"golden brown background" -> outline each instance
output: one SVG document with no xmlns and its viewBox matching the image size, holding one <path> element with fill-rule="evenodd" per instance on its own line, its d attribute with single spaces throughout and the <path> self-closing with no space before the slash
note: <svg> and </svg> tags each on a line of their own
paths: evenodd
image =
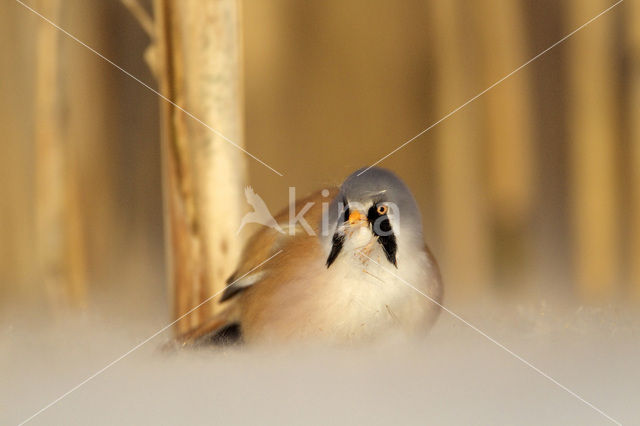
<svg viewBox="0 0 640 426">
<path fill-rule="evenodd" d="M 640 292 L 640 16 L 639 1 L 627 0 L 441 123 L 380 164 L 398 173 L 412 189 L 424 215 L 425 237 L 442 265 L 449 301 L 473 297 L 490 289 L 497 294 L 551 298 L 557 294 L 596 304 L 636 299 Z M 300 194 L 338 183 L 355 169 L 373 163 L 615 3 L 599 0 L 529 1 L 503 0 L 467 1 L 286 1 L 243 1 L 242 6 L 244 65 L 245 134 L 247 149 L 285 175 L 281 178 L 249 158 L 249 183 L 274 211 L 286 205 L 290 185 Z M 47 202 L 47 175 L 38 165 L 44 154 L 36 143 L 38 132 L 61 132 L 66 143 L 60 164 L 70 178 L 76 215 L 66 218 L 78 273 L 76 295 L 90 304 L 105 297 L 144 310 L 144 303 L 163 303 L 166 298 L 161 191 L 159 97 L 65 35 L 42 40 L 42 20 L 17 3 L 8 0 L 0 13 L 0 130 L 0 305 L 29 302 L 53 310 L 57 303 L 43 276 L 57 273 L 38 268 L 38 208 Z M 138 23 L 118 0 L 65 0 L 58 15 L 50 19 L 147 84 L 158 87 L 142 56 L 150 41 Z M 62 89 L 67 107 L 52 125 L 39 119 L 43 87 L 53 84 Z M 63 71 L 54 82 L 44 80 L 39 65 L 57 63 Z M 47 1 L 30 1 L 29 5 L 45 13 Z"/>
</svg>

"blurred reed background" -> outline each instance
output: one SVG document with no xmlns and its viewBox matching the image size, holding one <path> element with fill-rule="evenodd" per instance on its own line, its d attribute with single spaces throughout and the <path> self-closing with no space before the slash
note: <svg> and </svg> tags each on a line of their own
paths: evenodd
<svg viewBox="0 0 640 426">
<path fill-rule="evenodd" d="M 424 213 L 425 237 L 440 261 L 447 288 L 447 302 L 472 299 L 485 292 L 552 299 L 558 295 L 587 303 L 607 303 L 640 297 L 640 25 L 640 2 L 627 0 L 380 164 L 398 173 L 411 187 Z M 244 1 L 239 11 L 242 24 L 244 128 L 235 130 L 248 150 L 285 175 L 281 177 L 247 157 L 248 181 L 274 212 L 287 204 L 289 185 L 300 195 L 338 183 L 356 168 L 371 164 L 614 3 L 610 0 L 519 1 L 515 0 L 451 1 L 313 1 Z M 0 127 L 4 133 L 0 151 L 0 304 L 30 303 L 52 311 L 90 304 L 104 298 L 143 310 L 166 299 L 163 223 L 159 98 L 136 82 L 14 1 L 6 1 L 0 15 L 1 76 Z M 150 37 L 121 1 L 33 0 L 26 3 L 152 87 L 159 87 L 144 58 Z"/>
</svg>

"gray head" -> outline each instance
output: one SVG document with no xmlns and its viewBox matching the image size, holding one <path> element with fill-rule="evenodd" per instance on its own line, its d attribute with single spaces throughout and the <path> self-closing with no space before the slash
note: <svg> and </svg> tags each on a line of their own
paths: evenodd
<svg viewBox="0 0 640 426">
<path fill-rule="evenodd" d="M 345 248 L 360 248 L 370 245 L 371 240 L 375 240 L 389 262 L 397 267 L 397 253 L 400 248 L 409 249 L 416 246 L 423 248 L 421 216 L 415 200 L 407 187 L 393 172 L 380 168 L 372 168 L 367 170 L 363 168 L 351 174 L 343 183 L 338 194 L 329 207 L 327 229 L 325 240 L 330 250 L 327 260 L 328 268 Z M 369 229 L 364 233 L 363 228 Z"/>
</svg>

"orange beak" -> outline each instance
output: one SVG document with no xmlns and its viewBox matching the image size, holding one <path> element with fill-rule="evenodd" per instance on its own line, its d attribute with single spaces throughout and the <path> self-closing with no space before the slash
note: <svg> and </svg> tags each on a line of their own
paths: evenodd
<svg viewBox="0 0 640 426">
<path fill-rule="evenodd" d="M 357 210 L 352 210 L 348 218 L 350 225 L 354 225 L 364 220 L 366 218 Z"/>
</svg>

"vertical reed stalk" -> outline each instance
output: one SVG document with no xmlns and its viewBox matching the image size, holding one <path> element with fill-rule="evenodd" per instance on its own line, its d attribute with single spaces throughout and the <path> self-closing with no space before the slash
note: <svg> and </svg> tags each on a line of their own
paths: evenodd
<svg viewBox="0 0 640 426">
<path fill-rule="evenodd" d="M 241 244 L 235 235 L 243 210 L 242 186 L 245 179 L 245 159 L 238 149 L 168 102 L 161 101 L 163 128 L 164 179 L 170 263 L 174 306 L 174 315 L 178 317 L 205 299 L 222 290 L 237 261 Z M 156 22 L 156 70 L 162 93 L 177 104 L 237 143 L 243 145 L 241 48 L 239 3 L 234 0 L 198 1 L 154 0 Z M 178 324 L 177 332 L 182 333 L 195 326 L 214 312 L 215 303 L 208 303 Z"/>
<path fill-rule="evenodd" d="M 570 186 L 573 233 L 573 247 L 575 274 L 580 292 L 586 300 L 595 301 L 605 299 L 613 294 L 618 272 L 620 253 L 619 249 L 618 184 L 616 177 L 616 151 L 619 144 L 616 119 L 617 115 L 615 81 L 617 74 L 615 52 L 611 36 L 615 31 L 613 15 L 603 17 L 572 38 L 568 44 L 569 100 L 569 134 L 571 173 Z M 569 27 L 574 28 L 585 22 L 588 17 L 610 5 L 607 0 L 571 0 L 568 7 Z"/>
<path fill-rule="evenodd" d="M 46 22 L 40 21 L 38 25 L 37 46 L 35 159 L 36 165 L 36 216 L 37 262 L 40 276 L 50 297 L 54 310 L 58 310 L 69 306 L 82 306 L 85 300 L 84 253 L 76 181 L 77 177 L 73 172 L 73 163 L 70 159 L 70 149 L 64 114 L 66 106 L 65 86 L 63 82 L 62 64 L 59 62 L 61 35 L 59 31 Z M 61 20 L 63 5 L 61 0 L 41 0 L 38 6 L 44 15 L 56 22 Z"/>
<path fill-rule="evenodd" d="M 524 70 L 485 95 L 482 99 L 487 141 L 487 180 L 489 203 L 498 245 L 495 256 L 510 268 L 501 267 L 501 278 L 511 285 L 522 281 L 528 274 L 526 262 L 531 256 L 525 249 L 530 238 L 529 225 L 534 190 L 533 171 L 535 166 L 533 147 L 530 77 L 528 70 Z M 481 2 L 472 2 L 480 42 L 482 46 L 482 58 L 483 78 L 487 85 L 497 80 L 526 61 L 526 34 L 521 2 L 510 0 L 489 0 Z"/>
<path fill-rule="evenodd" d="M 467 295 L 476 295 L 484 289 L 489 280 L 488 235 L 479 158 L 482 148 L 478 137 L 477 118 L 473 110 L 468 107 L 434 129 L 438 134 L 438 170 L 440 194 L 439 202 L 444 249 L 444 272 L 448 282 L 456 283 L 455 288 L 464 288 Z M 439 40 L 436 44 L 437 88 L 437 109 L 439 117 L 444 115 L 465 101 L 474 94 L 469 81 L 465 61 L 465 45 L 461 36 L 465 30 L 460 14 L 463 5 L 457 0 L 431 2 L 434 31 Z"/>
<path fill-rule="evenodd" d="M 631 158 L 630 162 L 631 172 L 631 186 L 632 190 L 631 201 L 632 214 L 631 233 L 631 258 L 630 256 L 632 293 L 636 299 L 640 299 L 640 116 L 640 10 L 640 3 L 636 1 L 627 4 L 626 23 L 626 29 L 628 37 L 630 60 L 630 82 L 628 112 L 629 132 L 631 144 Z"/>
</svg>

